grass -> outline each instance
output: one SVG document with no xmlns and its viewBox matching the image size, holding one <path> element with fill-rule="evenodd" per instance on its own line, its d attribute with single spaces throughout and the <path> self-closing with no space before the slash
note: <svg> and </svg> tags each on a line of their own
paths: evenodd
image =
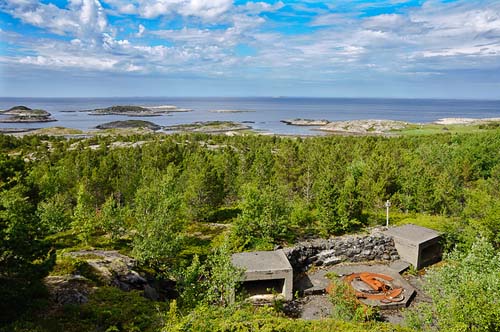
<svg viewBox="0 0 500 332">
<path fill-rule="evenodd" d="M 390 133 L 408 136 L 429 135 L 451 133 L 455 134 L 474 133 L 484 132 L 486 131 L 495 130 L 499 128 L 500 124 L 499 122 L 487 122 L 489 123 L 477 124 L 466 124 L 444 125 L 430 123 L 428 124 L 410 124 L 403 129 L 390 131 Z"/>
<path fill-rule="evenodd" d="M 222 227 L 200 222 L 192 222 L 188 227 L 186 231 L 187 234 L 180 257 L 186 259 L 192 257 L 193 255 L 204 256 L 208 255 L 211 251 L 213 247 L 213 243 L 218 241 L 219 237 L 223 236 L 227 230 L 227 228 Z"/>
<path fill-rule="evenodd" d="M 184 131 L 188 132 L 193 131 L 208 131 L 206 132 L 215 131 L 222 131 L 245 130 L 249 130 L 246 125 L 241 124 L 237 122 L 227 121 L 208 121 L 206 122 L 197 122 L 189 124 L 182 124 L 170 126 L 165 127 L 166 130 L 175 131 Z"/>
<path fill-rule="evenodd" d="M 98 131 L 89 131 L 89 134 L 97 136 L 121 136 L 125 137 L 129 136 L 140 135 L 140 136 L 152 134 L 159 135 L 163 135 L 163 133 L 157 133 L 154 131 L 150 129 L 144 127 L 140 128 L 136 127 L 135 128 L 131 127 L 129 128 L 119 128 L 105 129 L 101 129 Z"/>
<path fill-rule="evenodd" d="M 441 232 L 446 232 L 451 224 L 457 224 L 457 218 L 453 218 L 437 215 L 431 215 L 419 213 L 405 213 L 397 211 L 390 211 L 389 220 L 389 226 L 396 226 L 408 224 L 413 224 L 432 229 Z M 368 213 L 369 225 L 373 226 L 378 225 L 386 225 L 386 217 L 385 212 L 372 212 Z"/>
<path fill-rule="evenodd" d="M 44 128 L 38 129 L 29 133 L 29 134 L 34 135 L 46 135 L 55 136 L 72 135 L 76 135 L 85 134 L 82 130 L 70 128 L 60 127 L 51 127 L 47 128 Z"/>
</svg>

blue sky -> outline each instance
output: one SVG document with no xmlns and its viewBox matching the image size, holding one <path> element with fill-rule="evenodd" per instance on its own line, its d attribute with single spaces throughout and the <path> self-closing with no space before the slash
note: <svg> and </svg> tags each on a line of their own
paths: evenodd
<svg viewBox="0 0 500 332">
<path fill-rule="evenodd" d="M 294 96 L 349 97 L 458 98 L 477 98 L 500 99 L 500 0 L 441 0 L 317 1 L 305 0 L 283 1 L 211 0 L 0 0 L 0 96 Z"/>
</svg>

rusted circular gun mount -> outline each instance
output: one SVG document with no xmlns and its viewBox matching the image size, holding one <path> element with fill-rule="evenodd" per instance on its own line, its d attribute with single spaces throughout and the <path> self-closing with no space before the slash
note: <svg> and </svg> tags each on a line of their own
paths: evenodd
<svg viewBox="0 0 500 332">
<path fill-rule="evenodd" d="M 394 278 L 385 274 L 366 272 L 359 273 L 353 273 L 344 277 L 344 281 L 353 289 L 357 298 L 361 300 L 369 300 L 374 305 L 381 304 L 381 305 L 401 302 L 405 300 L 404 291 L 403 287 L 398 287 L 394 285 Z M 332 287 L 328 287 L 327 290 L 328 294 L 332 291 Z"/>
</svg>

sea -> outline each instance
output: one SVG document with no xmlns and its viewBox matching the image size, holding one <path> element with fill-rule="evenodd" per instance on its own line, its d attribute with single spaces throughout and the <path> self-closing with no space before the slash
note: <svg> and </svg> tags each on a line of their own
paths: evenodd
<svg viewBox="0 0 500 332">
<path fill-rule="evenodd" d="M 86 130 L 93 129 L 100 124 L 117 120 L 138 119 L 147 120 L 162 126 L 185 124 L 203 121 L 225 121 L 244 122 L 255 130 L 264 133 L 284 135 L 322 135 L 312 127 L 303 127 L 286 125 L 280 121 L 299 118 L 307 119 L 337 121 L 367 119 L 378 119 L 397 120 L 415 123 L 429 123 L 442 118 L 500 118 L 500 100 L 457 100 L 435 99 L 395 99 L 373 98 L 311 98 L 275 97 L 221 98 L 217 97 L 197 98 L 140 97 L 118 98 L 18 98 L 2 97 L 0 101 L 0 109 L 7 109 L 13 106 L 22 105 L 35 109 L 43 109 L 50 112 L 57 122 L 37 123 L 0 123 L 0 128 L 39 128 L 56 126 Z M 151 106 L 174 105 L 180 108 L 192 109 L 192 112 L 173 113 L 152 117 L 131 117 L 115 115 L 94 115 L 78 111 L 109 107 L 114 105 L 126 105 Z M 220 113 L 213 112 L 215 110 L 232 110 L 249 112 Z"/>
</svg>

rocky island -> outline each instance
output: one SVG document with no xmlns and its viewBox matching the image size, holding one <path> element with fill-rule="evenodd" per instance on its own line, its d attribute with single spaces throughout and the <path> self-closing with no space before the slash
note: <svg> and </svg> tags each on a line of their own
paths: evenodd
<svg viewBox="0 0 500 332">
<path fill-rule="evenodd" d="M 183 132 L 191 132 L 214 133 L 225 133 L 237 131 L 248 130 L 253 129 L 249 126 L 247 126 L 240 123 L 229 121 L 208 121 L 206 122 L 197 122 L 189 124 L 184 124 L 168 126 L 164 127 L 164 130 L 168 131 Z"/>
<path fill-rule="evenodd" d="M 32 109 L 28 107 L 20 105 L 21 106 L 15 106 L 7 110 L 0 111 L 0 115 L 7 116 L 0 118 L 0 123 L 26 123 L 47 122 L 58 121 L 52 117 L 50 113 L 44 110 L 38 109 Z"/>
<path fill-rule="evenodd" d="M 235 110 L 225 109 L 222 109 L 218 110 L 211 110 L 208 112 L 213 113 L 245 113 L 254 112 L 256 111 L 250 110 Z"/>
<path fill-rule="evenodd" d="M 330 123 L 330 121 L 326 120 L 322 120 L 304 119 L 292 119 L 288 120 L 281 120 L 280 122 L 284 123 L 288 125 L 301 126 L 324 126 Z"/>
<path fill-rule="evenodd" d="M 148 121 L 138 120 L 127 120 L 125 121 L 115 121 L 106 123 L 96 126 L 97 129 L 127 129 L 132 128 L 149 129 L 155 131 L 161 129 L 161 126 L 158 125 L 154 123 Z"/>
<path fill-rule="evenodd" d="M 387 120 L 360 120 L 338 121 L 319 120 L 311 119 L 301 119 L 297 119 L 285 120 L 281 120 L 282 123 L 295 126 L 306 126 L 319 127 L 312 130 L 322 131 L 337 134 L 364 135 L 375 135 L 386 134 L 389 132 L 405 129 L 409 124 L 401 121 Z"/>
<path fill-rule="evenodd" d="M 171 105 L 159 106 L 148 106 L 148 107 L 128 105 L 116 105 L 104 108 L 91 110 L 87 111 L 92 115 L 114 115 L 133 116 L 137 117 L 154 116 L 159 116 L 163 114 L 167 114 L 173 112 L 188 112 L 192 110 L 186 109 L 179 109 L 175 106 Z"/>
<path fill-rule="evenodd" d="M 348 121 L 338 121 L 330 122 L 327 124 L 318 128 L 317 130 L 328 132 L 344 134 L 361 135 L 378 135 L 385 134 L 392 131 L 401 130 L 408 126 L 408 122 L 389 120 L 352 120 Z"/>
</svg>

